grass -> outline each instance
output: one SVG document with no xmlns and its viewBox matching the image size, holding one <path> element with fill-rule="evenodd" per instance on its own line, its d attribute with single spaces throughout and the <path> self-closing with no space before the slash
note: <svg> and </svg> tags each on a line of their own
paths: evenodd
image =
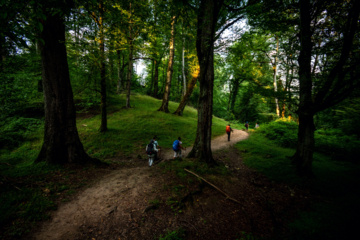
<svg viewBox="0 0 360 240">
<path fill-rule="evenodd" d="M 0 149 L 0 181 L 5 184 L 0 185 L 0 226 L 8 225 L 6 231 L 0 233 L 0 239 L 5 235 L 18 237 L 31 230 L 33 223 L 48 218 L 47 211 L 56 208 L 55 200 L 59 193 L 67 195 L 60 201 L 68 201 L 66 196 L 75 193 L 77 188 L 86 185 L 86 182 L 79 182 L 77 187 L 68 185 L 67 178 L 74 177 L 72 173 L 58 166 L 50 166 L 44 163 L 33 164 L 41 149 L 43 138 L 43 125 L 42 120 L 31 120 L 31 129 L 28 121 L 21 122 L 17 119 L 12 126 L 24 130 L 23 138 L 16 148 Z M 160 146 L 164 148 L 171 148 L 172 142 L 180 136 L 185 147 L 193 144 L 195 138 L 197 125 L 197 112 L 195 108 L 186 107 L 182 117 L 157 111 L 162 101 L 146 96 L 136 94 L 131 96 L 131 109 L 125 109 L 125 95 L 114 96 L 109 99 L 108 116 L 108 131 L 104 133 L 99 132 L 101 118 L 99 114 L 89 118 L 77 118 L 77 125 L 80 138 L 88 154 L 104 161 L 110 161 L 111 158 L 131 156 L 136 153 L 145 155 L 145 147 L 150 139 L 157 134 Z M 214 116 L 213 121 L 213 137 L 223 134 L 227 122 Z M 179 104 L 170 101 L 169 106 L 170 112 L 174 112 Z M 62 176 L 60 181 L 50 177 L 57 175 Z M 44 193 L 43 189 L 48 189 L 50 193 Z M 44 183 L 46 178 L 48 182 Z"/>
<path fill-rule="evenodd" d="M 160 147 L 171 148 L 172 142 L 180 136 L 184 146 L 189 146 L 193 144 L 196 135 L 197 123 L 197 111 L 192 108 L 186 107 L 182 117 L 167 113 L 157 111 L 162 101 L 147 96 L 139 95 L 133 95 L 131 99 L 132 108 L 128 109 L 118 107 L 114 112 L 109 114 L 108 119 L 108 131 L 105 133 L 100 133 L 98 129 L 100 125 L 100 115 L 89 119 L 83 119 L 78 121 L 78 128 L 80 136 L 85 148 L 92 156 L 103 159 L 125 155 L 130 155 L 135 152 L 143 153 L 146 145 L 152 137 L 157 135 Z M 213 136 L 223 135 L 225 126 L 227 122 L 214 116 L 213 121 Z M 170 112 L 174 112 L 179 104 L 170 102 L 169 107 Z M 117 104 L 125 103 L 125 96 L 122 95 L 116 99 Z"/>
<path fill-rule="evenodd" d="M 358 164 L 347 162 L 334 161 L 328 156 L 318 153 L 314 153 L 313 170 L 316 177 L 313 179 L 305 181 L 297 176 L 288 156 L 292 156 L 295 151 L 291 149 L 277 146 L 274 142 L 269 140 L 262 134 L 256 131 L 252 131 L 249 139 L 237 144 L 236 147 L 242 151 L 243 155 L 244 163 L 250 167 L 255 169 L 275 181 L 291 184 L 295 184 L 299 186 L 305 187 L 318 196 L 318 200 L 313 202 L 309 210 L 300 212 L 295 220 L 288 225 L 289 229 L 288 235 L 279 237 L 283 239 L 350 239 L 356 232 L 360 208 L 358 204 L 360 201 L 360 177 L 359 172 L 360 168 Z"/>
</svg>

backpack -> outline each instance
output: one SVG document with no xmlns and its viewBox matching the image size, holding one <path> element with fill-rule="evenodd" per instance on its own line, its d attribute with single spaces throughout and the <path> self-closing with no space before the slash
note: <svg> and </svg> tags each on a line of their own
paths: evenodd
<svg viewBox="0 0 360 240">
<path fill-rule="evenodd" d="M 154 154 L 154 143 L 152 139 L 148 145 L 147 144 L 146 153 L 149 155 Z"/>
<path fill-rule="evenodd" d="M 226 126 L 226 132 L 230 132 L 231 130 L 230 126 L 228 126 L 230 125 Z"/>
<path fill-rule="evenodd" d="M 180 143 L 179 140 L 175 140 L 172 147 L 174 151 L 178 150 L 179 148 Z"/>
</svg>

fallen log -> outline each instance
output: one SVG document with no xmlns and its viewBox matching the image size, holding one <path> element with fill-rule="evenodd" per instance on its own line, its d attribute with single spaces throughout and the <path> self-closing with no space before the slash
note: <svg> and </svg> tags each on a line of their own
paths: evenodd
<svg viewBox="0 0 360 240">
<path fill-rule="evenodd" d="M 235 199 L 231 197 L 223 191 L 213 184 L 209 182 L 205 179 L 196 174 L 185 168 L 184 169 L 185 171 L 190 173 L 204 181 L 204 182 L 208 184 L 217 190 L 225 196 L 226 196 L 226 198 L 239 204 L 241 204 L 240 202 Z"/>
</svg>

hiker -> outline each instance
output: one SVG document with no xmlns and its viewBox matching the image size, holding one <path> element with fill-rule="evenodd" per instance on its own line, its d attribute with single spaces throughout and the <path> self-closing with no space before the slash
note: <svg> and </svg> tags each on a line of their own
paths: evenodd
<svg viewBox="0 0 360 240">
<path fill-rule="evenodd" d="M 248 131 L 249 125 L 248 121 L 246 121 L 245 125 L 246 131 Z"/>
<path fill-rule="evenodd" d="M 230 141 L 230 136 L 231 132 L 233 132 L 232 128 L 231 128 L 229 123 L 226 127 L 226 132 L 228 136 L 228 141 Z"/>
<path fill-rule="evenodd" d="M 149 166 L 151 167 L 153 164 L 155 157 L 155 153 L 156 155 L 158 151 L 159 151 L 156 146 L 154 139 L 151 139 L 149 144 L 146 147 L 146 153 L 148 154 L 149 160 Z"/>
<path fill-rule="evenodd" d="M 172 147 L 174 151 L 174 159 L 178 157 L 180 158 L 182 157 L 181 152 L 182 149 L 186 150 L 186 148 L 182 147 L 182 144 L 181 139 L 179 136 L 178 139 L 173 142 L 173 147 Z"/>
<path fill-rule="evenodd" d="M 255 129 L 258 128 L 259 128 L 259 126 L 258 122 L 256 122 Z"/>
<path fill-rule="evenodd" d="M 154 153 L 156 154 L 155 155 L 154 160 L 156 160 L 160 159 L 160 156 L 161 150 L 157 140 L 157 136 L 154 136 L 153 139 L 155 145 L 157 150 L 159 151 Z"/>
</svg>

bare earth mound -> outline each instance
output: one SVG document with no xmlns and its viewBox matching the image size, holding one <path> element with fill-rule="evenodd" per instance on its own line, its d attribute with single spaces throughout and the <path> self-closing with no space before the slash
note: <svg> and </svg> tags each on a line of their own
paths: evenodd
<svg viewBox="0 0 360 240">
<path fill-rule="evenodd" d="M 308 194 L 296 189 L 292 189 L 288 186 L 274 183 L 243 165 L 239 151 L 231 145 L 248 137 L 246 132 L 235 129 L 231 136 L 231 141 L 227 142 L 227 135 L 220 136 L 212 141 L 212 147 L 214 151 L 214 158 L 225 163 L 231 172 L 231 176 L 226 176 L 223 181 L 212 182 L 232 197 L 238 200 L 240 204 L 227 199 L 218 191 L 194 177 L 185 185 L 179 182 L 174 173 L 164 172 L 158 166 L 148 167 L 145 160 L 139 160 L 138 166 L 114 170 L 87 189 L 83 191 L 71 202 L 61 205 L 58 210 L 54 212 L 50 221 L 43 223 L 39 231 L 34 234 L 32 238 L 40 240 L 91 239 L 156 239 L 173 231 L 184 232 L 185 239 L 233 239 L 244 237 L 248 232 L 258 237 L 268 237 L 285 232 L 285 224 L 295 209 L 303 207 Z M 163 153 L 163 158 L 172 159 L 172 151 L 168 150 Z"/>
</svg>

